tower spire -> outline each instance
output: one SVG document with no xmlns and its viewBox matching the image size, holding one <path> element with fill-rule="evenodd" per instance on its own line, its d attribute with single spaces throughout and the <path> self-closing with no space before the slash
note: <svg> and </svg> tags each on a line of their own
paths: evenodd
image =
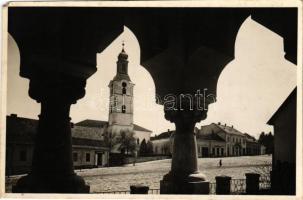
<svg viewBox="0 0 303 200">
<path fill-rule="evenodd" d="M 122 44 L 122 52 L 125 52 L 124 48 L 125 44 L 123 39 Z"/>
</svg>

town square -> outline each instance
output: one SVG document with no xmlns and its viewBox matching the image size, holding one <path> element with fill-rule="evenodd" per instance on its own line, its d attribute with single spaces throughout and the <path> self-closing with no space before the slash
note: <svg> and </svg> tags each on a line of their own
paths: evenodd
<svg viewBox="0 0 303 200">
<path fill-rule="evenodd" d="M 152 1 L 147 6 L 138 0 L 138 6 L 129 7 L 127 2 L 115 7 L 115 2 L 95 5 L 75 7 L 69 2 L 63 6 L 33 6 L 28 2 L 24 4 L 9 4 L 4 7 L 8 25 L 5 31 L 7 50 L 5 103 L 1 121 L 5 131 L 1 138 L 5 185 L 4 195 L 50 194 L 99 194 L 192 195 L 288 195 L 294 197 L 300 194 L 298 181 L 302 180 L 298 157 L 302 137 L 298 135 L 301 124 L 297 119 L 301 117 L 297 110 L 303 105 L 299 98 L 302 93 L 298 72 L 302 67 L 298 57 L 299 28 L 297 24 L 301 12 L 299 4 L 293 3 L 293 7 L 257 7 L 253 4 L 249 7 L 214 7 L 186 5 L 157 7 Z"/>
</svg>

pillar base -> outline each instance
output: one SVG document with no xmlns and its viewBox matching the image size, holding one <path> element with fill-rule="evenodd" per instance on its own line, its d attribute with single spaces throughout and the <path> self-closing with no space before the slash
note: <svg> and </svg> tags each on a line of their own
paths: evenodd
<svg viewBox="0 0 303 200">
<path fill-rule="evenodd" d="M 91 186 L 86 185 L 82 177 L 79 176 L 75 174 L 67 176 L 65 175 L 60 176 L 60 175 L 44 177 L 46 176 L 37 176 L 30 174 L 20 178 L 15 186 L 13 186 L 12 191 L 14 193 L 89 193 L 90 187 Z"/>
<path fill-rule="evenodd" d="M 204 175 L 200 173 L 192 174 L 188 176 L 184 179 L 184 177 L 181 179 L 174 179 L 170 172 L 169 174 L 165 175 L 163 179 L 163 180 L 160 181 L 160 194 L 209 194 L 209 181 L 206 181 Z"/>
<path fill-rule="evenodd" d="M 209 194 L 209 183 L 208 181 L 192 182 L 182 182 L 180 183 L 172 182 L 161 180 L 160 183 L 160 194 Z"/>
</svg>

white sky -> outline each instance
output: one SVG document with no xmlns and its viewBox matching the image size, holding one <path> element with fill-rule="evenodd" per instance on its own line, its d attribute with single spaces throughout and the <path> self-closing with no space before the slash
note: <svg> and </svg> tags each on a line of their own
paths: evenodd
<svg viewBox="0 0 303 200">
<path fill-rule="evenodd" d="M 197 127 L 214 122 L 228 123 L 226 125 L 232 125 L 239 130 L 255 136 L 259 135 L 261 131 L 272 131 L 272 127 L 265 124 L 268 120 L 295 87 L 296 81 L 296 66 L 284 59 L 283 40 L 281 37 L 249 18 L 243 24 L 240 29 L 236 40 L 235 49 L 235 59 L 226 66 L 220 76 L 217 87 L 217 102 L 210 105 L 207 119 L 197 125 Z M 162 106 L 155 104 L 155 86 L 152 78 L 147 70 L 139 64 L 140 57 L 140 48 L 137 39 L 129 29 L 125 27 L 124 32 L 108 47 L 100 54 L 97 55 L 97 66 L 98 70 L 93 76 L 88 79 L 86 89 L 86 95 L 74 105 L 72 105 L 71 113 L 72 121 L 77 122 L 85 119 L 104 120 L 108 120 L 108 114 L 109 92 L 108 84 L 115 74 L 117 57 L 121 50 L 121 44 L 124 39 L 126 45 L 125 49 L 129 56 L 129 74 L 132 81 L 135 85 L 134 90 L 134 123 L 144 127 L 153 131 L 153 133 L 158 134 L 169 129 L 174 129 L 174 124 L 165 120 Z M 15 113 L 22 117 L 36 118 L 40 111 L 40 105 L 28 97 L 28 86 L 29 80 L 19 77 L 19 65 L 20 61 L 18 49 L 13 39 L 9 36 L 8 49 L 8 83 L 7 110 L 8 114 Z"/>
</svg>

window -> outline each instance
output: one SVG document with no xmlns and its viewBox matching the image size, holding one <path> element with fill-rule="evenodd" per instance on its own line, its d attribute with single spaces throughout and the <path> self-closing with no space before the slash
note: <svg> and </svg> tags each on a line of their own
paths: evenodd
<svg viewBox="0 0 303 200">
<path fill-rule="evenodd" d="M 86 153 L 86 162 L 90 162 L 90 153 Z"/>
<path fill-rule="evenodd" d="M 221 148 L 221 153 L 222 157 L 224 154 L 224 150 L 225 149 Z"/>
<path fill-rule="evenodd" d="M 114 110 L 117 106 L 117 102 L 118 102 L 116 95 L 114 98 Z"/>
<path fill-rule="evenodd" d="M 126 73 L 124 74 L 128 73 L 126 71 L 127 67 L 126 63 L 123 63 L 122 66 L 122 73 Z"/>
<path fill-rule="evenodd" d="M 76 162 L 77 162 L 78 158 L 78 153 L 74 152 L 73 155 L 73 161 Z"/>
<path fill-rule="evenodd" d="M 124 105 L 122 105 L 122 113 L 125 113 L 126 111 L 126 106 Z"/>
<path fill-rule="evenodd" d="M 217 148 L 217 155 L 220 155 L 219 148 Z"/>
<path fill-rule="evenodd" d="M 127 84 L 124 82 L 122 84 L 123 89 L 122 87 L 122 94 L 126 94 L 126 88 Z"/>
<path fill-rule="evenodd" d="M 24 162 L 25 161 L 27 160 L 27 154 L 26 150 L 21 150 L 19 156 L 19 160 Z"/>
</svg>

